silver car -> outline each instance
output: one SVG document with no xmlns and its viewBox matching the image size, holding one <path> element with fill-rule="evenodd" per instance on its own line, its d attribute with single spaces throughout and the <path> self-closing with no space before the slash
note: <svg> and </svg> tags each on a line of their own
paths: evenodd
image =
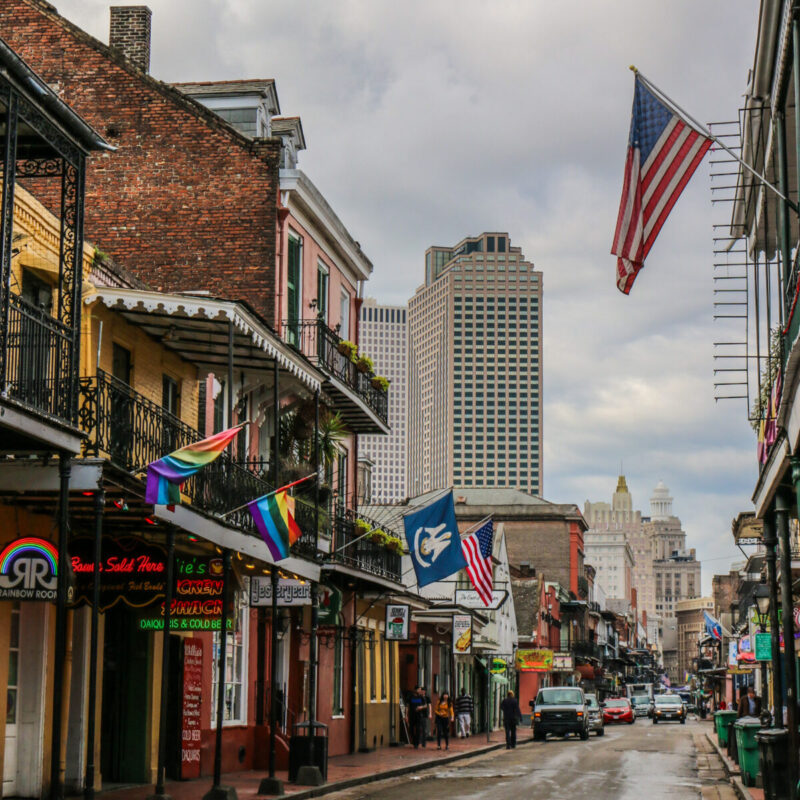
<svg viewBox="0 0 800 800">
<path fill-rule="evenodd" d="M 589 720 L 589 732 L 594 731 L 599 736 L 604 736 L 604 725 L 602 709 L 596 695 L 592 694 L 586 694 L 585 696 Z"/>
<path fill-rule="evenodd" d="M 634 695 L 631 699 L 631 703 L 633 707 L 635 715 L 638 717 L 650 716 L 651 702 L 649 695 Z"/>
</svg>

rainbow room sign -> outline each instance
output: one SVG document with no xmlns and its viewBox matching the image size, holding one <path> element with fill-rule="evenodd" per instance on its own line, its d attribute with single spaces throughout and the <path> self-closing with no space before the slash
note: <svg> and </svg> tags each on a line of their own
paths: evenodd
<svg viewBox="0 0 800 800">
<path fill-rule="evenodd" d="M 57 596 L 58 572 L 58 552 L 55 546 L 46 540 L 34 537 L 24 537 L 11 542 L 0 551 L 0 600 L 39 601 L 55 601 Z"/>
</svg>

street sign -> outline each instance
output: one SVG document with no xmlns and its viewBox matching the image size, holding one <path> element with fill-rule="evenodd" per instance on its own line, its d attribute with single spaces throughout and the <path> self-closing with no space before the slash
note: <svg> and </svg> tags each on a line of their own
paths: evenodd
<svg viewBox="0 0 800 800">
<path fill-rule="evenodd" d="M 311 582 L 280 578 L 278 585 L 278 591 L 277 604 L 280 607 L 311 605 Z M 272 601 L 272 590 L 271 579 L 267 577 L 252 576 L 250 587 L 250 605 L 254 607 L 261 606 L 270 606 Z"/>
<path fill-rule="evenodd" d="M 768 661 L 772 659 L 771 648 L 771 634 L 767 633 L 755 633 L 755 658 L 759 661 Z"/>
<path fill-rule="evenodd" d="M 385 637 L 387 641 L 404 641 L 409 639 L 410 606 L 406 604 L 386 604 Z"/>
</svg>

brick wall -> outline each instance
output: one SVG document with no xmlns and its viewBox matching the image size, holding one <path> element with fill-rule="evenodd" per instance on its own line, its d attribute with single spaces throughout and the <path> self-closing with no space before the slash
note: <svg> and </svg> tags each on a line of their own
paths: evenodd
<svg viewBox="0 0 800 800">
<path fill-rule="evenodd" d="M 229 299 L 247 301 L 272 323 L 274 319 L 276 213 L 280 143 L 278 139 L 249 141 L 215 118 L 214 114 L 136 69 L 123 56 L 84 33 L 37 0 L 5 0 L 0 6 L 0 34 L 67 102 L 116 147 L 117 152 L 92 155 L 87 172 L 85 237 L 154 288 L 166 291 L 204 289 Z"/>
<path fill-rule="evenodd" d="M 527 521 L 523 522 L 505 521 L 504 526 L 509 563 L 516 566 L 525 561 L 529 561 L 531 566 L 536 569 L 537 575 L 543 575 L 547 581 L 556 581 L 566 589 L 570 588 L 570 534 L 568 522 L 552 521 Z"/>
</svg>

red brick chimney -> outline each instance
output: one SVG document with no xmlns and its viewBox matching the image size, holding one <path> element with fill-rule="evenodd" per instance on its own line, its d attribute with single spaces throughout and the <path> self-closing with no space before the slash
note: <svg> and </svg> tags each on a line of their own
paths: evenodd
<svg viewBox="0 0 800 800">
<path fill-rule="evenodd" d="M 147 6 L 111 6 L 110 11 L 110 30 L 109 43 L 110 47 L 120 52 L 137 67 L 145 72 L 149 72 L 150 57 L 151 11 Z"/>
</svg>

